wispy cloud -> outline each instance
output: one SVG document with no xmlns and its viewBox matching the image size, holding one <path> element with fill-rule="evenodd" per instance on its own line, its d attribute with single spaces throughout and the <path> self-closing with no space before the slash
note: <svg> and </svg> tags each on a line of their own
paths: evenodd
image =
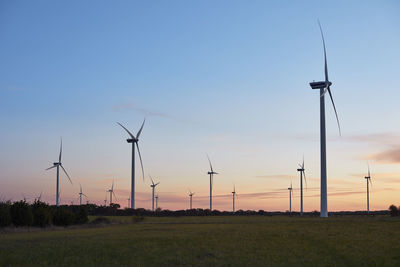
<svg viewBox="0 0 400 267">
<path fill-rule="evenodd" d="M 391 164 L 399 164 L 400 162 L 400 146 L 395 146 L 397 147 L 392 147 L 381 152 L 373 154 L 367 157 L 370 159 L 372 159 L 380 163 Z"/>
</svg>

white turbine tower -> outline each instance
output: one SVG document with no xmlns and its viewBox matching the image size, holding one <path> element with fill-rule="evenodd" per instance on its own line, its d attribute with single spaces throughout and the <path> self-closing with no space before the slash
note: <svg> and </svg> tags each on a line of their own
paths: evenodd
<svg viewBox="0 0 400 267">
<path fill-rule="evenodd" d="M 216 172 L 214 172 L 210 159 L 207 154 L 207 156 L 210 166 L 210 171 L 207 173 L 210 177 L 210 211 L 212 211 L 212 193 L 213 179 L 213 175 L 215 174 L 219 174 Z"/>
<path fill-rule="evenodd" d="M 336 117 L 337 122 L 339 129 L 339 135 L 341 130 L 337 113 L 330 88 L 332 84 L 328 78 L 328 72 L 326 52 L 324 37 L 321 25 L 318 20 L 318 22 L 322 38 L 324 51 L 324 59 L 325 81 L 313 82 L 310 83 L 311 89 L 320 89 L 320 139 L 321 161 L 321 174 L 320 213 L 320 217 L 328 217 L 327 202 L 327 177 L 326 154 L 326 138 L 325 115 L 325 96 L 326 92 L 328 92 L 333 106 Z"/>
<path fill-rule="evenodd" d="M 292 211 L 292 190 L 293 192 L 292 181 L 291 184 L 289 188 L 288 187 L 289 193 L 289 212 L 291 215 Z"/>
<path fill-rule="evenodd" d="M 155 187 L 161 182 L 159 182 L 155 184 L 151 176 L 149 176 L 151 180 L 152 184 L 150 185 L 152 189 L 152 210 L 154 213 L 154 208 L 155 192 Z"/>
<path fill-rule="evenodd" d="M 159 199 L 158 193 L 155 197 L 156 205 L 156 211 L 158 208 L 158 197 Z"/>
<path fill-rule="evenodd" d="M 126 128 L 120 123 L 118 122 L 119 125 L 128 133 L 130 137 L 127 141 L 128 143 L 132 143 L 132 154 L 131 181 L 131 208 L 135 210 L 135 143 L 137 148 L 141 166 L 143 178 L 144 181 L 144 169 L 143 167 L 141 155 L 138 143 L 140 134 L 141 134 L 145 121 L 146 120 L 144 120 L 141 127 L 136 135 L 136 137 Z"/>
<path fill-rule="evenodd" d="M 87 195 L 85 195 L 82 191 L 82 187 L 80 183 L 80 190 L 79 195 L 80 205 L 82 205 L 82 195 L 86 197 L 87 198 L 88 198 Z"/>
<path fill-rule="evenodd" d="M 106 191 L 110 193 L 110 206 L 113 204 L 112 199 L 113 194 L 116 200 L 117 199 L 115 194 L 114 191 L 114 180 L 113 180 L 111 189 L 110 189 Z"/>
<path fill-rule="evenodd" d="M 61 167 L 64 172 L 68 178 L 71 184 L 72 184 L 72 179 L 71 181 L 70 177 L 62 165 L 61 159 L 62 157 L 62 138 L 61 141 L 59 157 L 59 161 L 58 162 L 54 162 L 52 166 L 46 169 L 47 170 L 49 170 L 53 168 L 57 168 L 56 185 L 56 204 L 57 208 L 59 206 L 60 198 L 59 181 L 59 168 Z"/>
<path fill-rule="evenodd" d="M 303 160 L 302 164 L 299 164 L 299 167 L 301 167 L 296 170 L 300 172 L 300 205 L 300 214 L 303 215 L 303 177 L 304 179 L 306 184 L 307 184 L 305 172 L 304 166 L 305 168 L 304 161 L 304 157 Z"/>
<path fill-rule="evenodd" d="M 367 195 L 367 211 L 368 215 L 370 211 L 369 204 L 369 185 L 370 183 L 372 187 L 372 185 L 370 173 L 370 168 L 368 163 L 368 176 L 365 177 L 367 184 L 367 193 L 366 191 Z"/>
<path fill-rule="evenodd" d="M 193 192 L 191 192 L 190 188 L 189 190 L 190 204 L 190 210 L 192 210 L 192 198 L 195 193 Z"/>
<path fill-rule="evenodd" d="M 232 192 L 233 202 L 233 213 L 235 213 L 235 201 L 236 193 L 235 186 L 234 184 L 234 188 Z"/>
</svg>

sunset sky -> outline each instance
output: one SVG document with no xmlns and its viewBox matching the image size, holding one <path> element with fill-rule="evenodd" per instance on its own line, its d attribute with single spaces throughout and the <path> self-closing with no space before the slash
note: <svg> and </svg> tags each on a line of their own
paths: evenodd
<svg viewBox="0 0 400 267">
<path fill-rule="evenodd" d="M 0 200 L 18 200 L 26 196 L 30 202 L 43 191 L 43 200 L 55 204 L 56 173 L 54 169 L 45 171 L 58 158 L 60 137 L 63 137 L 63 164 L 73 180 L 72 186 L 65 175 L 61 175 L 61 203 L 78 203 L 79 183 L 92 203 L 102 204 L 114 178 L 117 203 L 126 207 L 130 189 L 130 168 L 131 146 L 126 143 L 127 135 L 115 122 L 121 122 L 136 134 L 144 118 L 146 122 L 139 142 L 146 175 L 144 182 L 137 168 L 136 207 L 151 208 L 151 192 L 149 174 L 158 181 L 159 206 L 165 209 L 187 209 L 189 204 L 188 188 L 194 191 L 193 208 L 208 208 L 209 183 L 207 153 L 219 175 L 214 176 L 214 209 L 231 210 L 233 184 L 238 192 L 237 209 L 284 211 L 288 209 L 288 188 L 293 181 L 294 192 L 293 209 L 299 210 L 299 174 L 296 170 L 304 155 L 308 187 L 304 192 L 304 207 L 306 211 L 319 210 L 320 164 L 319 141 L 319 93 L 309 87 L 309 82 L 323 79 L 323 50 L 317 20 L 321 21 L 325 34 L 331 87 L 342 129 L 340 138 L 331 103 L 326 98 L 328 178 L 328 211 L 364 210 L 366 206 L 366 184 L 367 160 L 370 164 L 372 177 L 371 210 L 387 209 L 390 204 L 400 204 L 400 2 L 396 1 L 283 1 L 0 1 Z"/>
</svg>

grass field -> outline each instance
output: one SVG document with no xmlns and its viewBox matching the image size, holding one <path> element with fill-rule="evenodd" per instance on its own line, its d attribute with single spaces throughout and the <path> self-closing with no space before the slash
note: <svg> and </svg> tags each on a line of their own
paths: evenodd
<svg viewBox="0 0 400 267">
<path fill-rule="evenodd" d="M 263 216 L 241 217 L 184 217 L 176 218 L 166 217 L 160 218 L 146 217 L 142 222 L 126 224 L 127 217 L 114 217 L 113 220 L 124 220 L 125 224 L 117 224 L 100 227 L 89 227 L 73 229 L 60 229 L 29 232 L 0 233 L 0 266 L 133 266 L 174 266 L 178 265 L 235 266 L 264 266 L 277 265 L 330 266 L 359 265 L 400 266 L 400 222 L 399 218 L 381 217 L 331 217 L 327 219 L 313 218 L 267 217 Z"/>
</svg>

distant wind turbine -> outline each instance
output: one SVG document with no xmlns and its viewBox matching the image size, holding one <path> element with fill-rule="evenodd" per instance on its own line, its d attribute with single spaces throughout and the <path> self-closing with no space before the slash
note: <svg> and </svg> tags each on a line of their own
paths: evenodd
<svg viewBox="0 0 400 267">
<path fill-rule="evenodd" d="M 292 211 L 292 190 L 293 192 L 292 181 L 291 184 L 289 188 L 288 187 L 289 193 L 289 212 L 291 215 Z"/>
<path fill-rule="evenodd" d="M 235 213 L 235 201 L 236 193 L 235 186 L 234 184 L 234 188 L 232 192 L 233 200 L 233 213 Z"/>
<path fill-rule="evenodd" d="M 189 190 L 190 204 L 190 211 L 192 208 L 192 198 L 195 193 L 193 192 L 191 192 L 190 188 Z"/>
<path fill-rule="evenodd" d="M 58 208 L 60 199 L 59 180 L 59 168 L 61 167 L 64 172 L 68 178 L 71 184 L 72 184 L 72 181 L 70 177 L 62 165 L 61 159 L 62 157 L 62 138 L 61 141 L 59 157 L 59 161 L 52 164 L 54 165 L 50 167 L 45 170 L 49 170 L 53 168 L 57 168 L 57 172 L 56 191 L 56 205 Z"/>
<path fill-rule="evenodd" d="M 158 197 L 159 199 L 158 193 L 155 197 L 156 205 L 156 211 L 158 208 Z"/>
<path fill-rule="evenodd" d="M 325 95 L 328 91 L 334 110 L 339 130 L 339 134 L 341 135 L 340 125 L 335 105 L 330 88 L 333 83 L 329 81 L 328 74 L 328 70 L 326 52 L 324 37 L 321 25 L 319 21 L 318 22 L 322 38 L 324 51 L 324 59 L 325 81 L 313 82 L 310 83 L 311 89 L 320 89 L 320 139 L 321 161 L 321 178 L 320 211 L 320 217 L 328 217 L 327 202 L 327 177 L 326 154 L 326 138 L 325 115 Z"/>
<path fill-rule="evenodd" d="M 301 167 L 296 170 L 300 172 L 300 204 L 300 215 L 303 215 L 303 177 L 307 185 L 305 171 L 304 166 L 305 168 L 304 161 L 304 157 L 303 160 L 302 164 L 299 164 L 299 167 Z"/>
<path fill-rule="evenodd" d="M 137 148 L 141 166 L 143 178 L 144 181 L 144 170 L 140 151 L 138 143 L 140 134 L 141 134 L 143 127 L 144 127 L 145 119 L 144 120 L 141 127 L 136 135 L 136 137 L 126 128 L 120 123 L 118 122 L 119 125 L 128 133 L 130 137 L 127 141 L 128 143 L 132 143 L 132 157 L 131 178 L 131 208 L 135 210 L 135 143 Z"/>
<path fill-rule="evenodd" d="M 86 197 L 87 198 L 88 198 L 87 195 L 85 195 L 82 191 L 82 187 L 80 183 L 80 190 L 79 195 L 80 205 L 82 205 L 82 195 Z"/>
<path fill-rule="evenodd" d="M 116 200 L 116 196 L 114 192 L 114 180 L 113 180 L 111 189 L 110 189 L 106 191 L 110 193 L 110 207 L 111 205 L 112 204 L 113 204 L 112 198 L 113 194 Z"/>
<path fill-rule="evenodd" d="M 210 159 L 207 154 L 207 156 L 210 166 L 210 172 L 209 170 L 208 174 L 210 177 L 210 211 L 212 211 L 212 193 L 213 179 L 213 175 L 215 174 L 219 174 L 216 172 L 214 172 Z"/>
<path fill-rule="evenodd" d="M 370 183 L 372 187 L 372 185 L 370 173 L 370 168 L 368 163 L 368 176 L 365 177 L 367 184 L 367 211 L 368 215 L 370 211 L 369 204 L 369 185 Z"/>
<path fill-rule="evenodd" d="M 149 176 L 151 180 L 152 184 L 150 185 L 152 189 L 152 210 L 154 213 L 154 208 L 155 192 L 155 187 L 161 182 L 155 183 L 154 182 L 151 176 Z"/>
<path fill-rule="evenodd" d="M 128 197 L 127 201 L 128 199 L 128 210 L 130 207 L 130 197 Z"/>
</svg>

